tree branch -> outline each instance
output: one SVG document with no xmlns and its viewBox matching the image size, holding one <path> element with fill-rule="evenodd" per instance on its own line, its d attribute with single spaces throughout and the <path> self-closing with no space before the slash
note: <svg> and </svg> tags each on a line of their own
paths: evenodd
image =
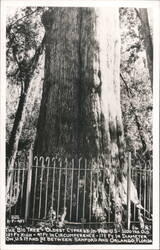
<svg viewBox="0 0 160 250">
<path fill-rule="evenodd" d="M 16 20 L 16 21 L 9 25 L 8 26 L 6 29 L 6 33 L 8 33 L 9 34 L 13 26 L 17 24 L 18 22 L 31 15 L 37 12 L 38 11 L 39 11 L 38 7 L 36 10 L 30 13 L 29 13 L 22 17 Z"/>
<path fill-rule="evenodd" d="M 139 134 L 142 144 L 143 148 L 143 152 L 145 152 L 147 150 L 147 146 L 144 135 L 142 126 L 141 125 L 139 121 L 138 115 L 136 113 L 135 108 L 131 100 L 130 99 L 134 97 L 133 96 L 130 89 L 129 88 L 127 83 L 122 74 L 120 72 L 120 77 L 122 80 L 126 88 L 128 95 L 129 100 L 130 100 L 130 104 L 132 108 L 133 114 L 134 112 L 135 120 L 138 130 Z"/>
<path fill-rule="evenodd" d="M 137 15 L 140 20 L 140 22 L 141 20 L 142 22 L 141 17 L 137 8 L 134 8 Z"/>
</svg>

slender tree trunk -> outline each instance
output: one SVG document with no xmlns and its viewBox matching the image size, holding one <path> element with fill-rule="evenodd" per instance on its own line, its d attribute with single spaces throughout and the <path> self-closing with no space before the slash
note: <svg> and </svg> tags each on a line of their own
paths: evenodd
<svg viewBox="0 0 160 250">
<path fill-rule="evenodd" d="M 9 149 L 7 153 L 8 153 L 9 161 L 8 171 L 7 180 L 7 194 L 8 194 L 11 187 L 11 183 L 13 176 L 13 172 L 14 164 L 16 159 L 18 148 L 18 146 L 22 130 L 24 122 L 26 110 L 27 96 L 29 87 L 28 89 L 27 87 L 26 92 L 22 93 L 21 94 L 17 110 L 13 127 L 9 141 Z"/>
<path fill-rule="evenodd" d="M 8 146 L 7 155 L 9 158 L 13 155 L 13 148 L 15 148 L 15 142 L 19 143 L 19 140 L 17 140 L 17 135 L 16 137 L 17 132 L 19 134 L 18 128 L 20 123 L 22 119 L 22 115 L 23 111 L 26 101 L 26 97 L 28 90 L 28 88 L 26 92 L 21 91 L 21 93 L 18 106 L 16 113 L 14 122 L 13 126 L 9 140 Z"/>
<path fill-rule="evenodd" d="M 148 12 L 147 9 L 141 8 L 137 11 L 137 15 L 139 16 L 142 26 L 141 24 L 141 34 L 144 41 L 144 46 L 145 46 L 147 62 L 150 77 L 152 92 L 153 90 L 153 44 L 150 29 L 148 16 Z"/>
<path fill-rule="evenodd" d="M 40 55 L 41 55 L 44 47 L 44 39 L 45 41 L 44 37 L 43 40 L 41 44 L 35 53 L 34 57 L 31 59 L 30 64 L 28 67 L 28 69 L 24 78 L 24 88 L 21 88 L 21 94 L 18 106 L 16 113 L 14 122 L 13 126 L 9 140 L 9 143 L 7 155 L 9 159 L 9 165 L 7 179 L 7 189 L 6 194 L 8 194 L 11 186 L 11 182 L 13 177 L 13 173 L 14 165 L 16 158 L 17 155 L 19 142 L 21 134 L 25 119 L 26 112 L 26 108 L 28 96 L 29 93 L 31 88 L 31 81 L 38 63 Z"/>
<path fill-rule="evenodd" d="M 97 217 L 104 216 L 108 207 L 118 207 L 120 210 L 122 206 L 127 203 L 127 196 L 121 192 L 122 183 L 125 182 L 124 171 L 124 153 L 123 130 L 121 117 L 119 72 L 120 56 L 119 21 L 118 9 L 88 8 L 53 8 L 44 14 L 42 20 L 46 30 L 45 78 L 43 88 L 43 92 L 34 151 L 34 155 L 53 156 L 64 158 L 74 158 L 75 162 L 75 167 L 78 166 L 78 159 L 81 157 L 87 159 L 87 168 L 99 172 L 98 177 L 91 180 L 90 175 L 87 176 L 87 184 L 90 188 L 90 183 L 92 180 L 92 192 L 93 196 L 92 213 Z M 111 205 L 107 199 L 108 178 L 110 185 Z M 88 187 L 87 191 L 88 201 L 90 196 Z M 51 194 L 48 197 L 48 203 L 52 199 Z M 73 191 L 76 193 L 77 188 L 75 184 Z"/>
</svg>

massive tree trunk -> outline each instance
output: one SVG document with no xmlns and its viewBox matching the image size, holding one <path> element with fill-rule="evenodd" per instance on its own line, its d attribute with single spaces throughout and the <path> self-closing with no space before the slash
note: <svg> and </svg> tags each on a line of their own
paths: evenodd
<svg viewBox="0 0 160 250">
<path fill-rule="evenodd" d="M 118 9 L 88 8 L 52 8 L 44 14 L 42 20 L 46 30 L 45 80 L 44 81 L 43 92 L 34 151 L 34 155 L 53 156 L 59 158 L 74 159 L 75 163 L 73 167 L 77 168 L 80 157 L 87 160 L 87 168 L 92 170 L 92 174 L 98 171 L 97 178 L 93 177 L 87 171 L 86 206 L 90 205 L 90 186 L 92 186 L 92 215 L 101 218 L 106 215 L 107 209 L 112 207 L 113 211 L 117 205 L 119 209 L 126 204 L 127 197 L 123 187 L 125 187 L 124 158 L 123 128 L 121 119 L 119 75 L 120 53 L 119 24 Z M 73 191 L 77 192 L 76 180 L 76 173 L 74 177 L 75 184 Z M 111 204 L 108 200 L 108 189 L 109 187 L 111 198 Z M 48 195 L 48 202 L 52 199 L 51 194 Z M 82 168 L 86 165 L 82 159 Z M 82 214 L 80 210 L 79 215 L 79 220 Z M 73 195 L 73 199 L 78 197 Z M 80 200 L 79 201 L 79 207 L 81 207 Z"/>
</svg>

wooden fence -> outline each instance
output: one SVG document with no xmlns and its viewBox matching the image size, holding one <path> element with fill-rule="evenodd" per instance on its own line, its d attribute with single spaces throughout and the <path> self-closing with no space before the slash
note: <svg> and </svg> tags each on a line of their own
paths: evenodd
<svg viewBox="0 0 160 250">
<path fill-rule="evenodd" d="M 97 186 L 100 176 L 102 176 L 101 185 L 102 187 L 106 179 L 106 170 L 95 169 L 88 167 L 88 163 L 86 159 L 80 158 L 76 167 L 74 159 L 69 160 L 67 159 L 60 159 L 45 157 L 34 157 L 33 159 L 32 151 L 30 151 L 29 159 L 27 168 L 20 168 L 19 164 L 13 171 L 13 175 L 11 187 L 9 195 L 9 201 L 13 200 L 15 204 L 9 203 L 7 209 L 9 218 L 12 214 L 19 215 L 27 221 L 47 220 L 48 212 L 51 207 L 55 212 L 57 217 L 61 214 L 67 206 L 67 221 L 74 223 L 85 222 L 89 224 L 95 223 L 99 223 L 98 219 L 93 215 L 92 208 L 94 203 L 95 209 L 99 209 L 98 204 L 93 193 L 93 179 Z M 137 190 L 138 196 L 140 202 L 144 209 L 143 214 L 144 221 L 148 219 L 152 213 L 152 197 L 153 193 L 152 172 L 151 166 L 147 163 L 142 166 L 132 167 L 131 164 L 131 155 L 129 152 L 128 161 L 127 186 L 127 213 L 126 217 L 128 230 L 131 223 L 138 223 L 136 211 L 136 205 L 131 204 L 131 178 Z M 114 223 L 112 216 L 112 212 L 109 208 L 106 212 L 106 223 Z M 110 205 L 110 186 L 108 182 L 108 187 L 105 191 L 108 202 Z M 132 217 L 130 216 L 132 212 Z"/>
</svg>

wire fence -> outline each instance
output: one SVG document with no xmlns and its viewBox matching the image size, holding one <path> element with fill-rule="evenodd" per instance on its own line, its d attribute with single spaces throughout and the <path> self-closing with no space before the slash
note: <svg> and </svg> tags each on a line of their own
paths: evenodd
<svg viewBox="0 0 160 250">
<path fill-rule="evenodd" d="M 100 168 L 92 167 L 87 159 L 80 158 L 77 162 L 73 159 L 61 159 L 46 157 L 33 157 L 31 152 L 30 154 L 27 168 L 20 168 L 19 163 L 12 171 L 13 176 L 10 191 L 8 196 L 7 209 L 8 217 L 14 214 L 19 216 L 27 221 L 47 220 L 49 215 L 49 211 L 54 211 L 57 218 L 65 212 L 65 217 L 68 222 L 73 223 L 88 223 L 88 224 L 104 222 L 104 219 L 102 213 L 102 207 L 105 207 L 105 223 L 114 223 L 115 216 L 112 212 L 111 205 L 111 184 L 106 169 Z M 131 159 L 129 156 L 128 165 L 128 169 L 126 189 L 127 209 L 127 214 L 122 217 L 128 224 L 129 229 L 131 223 L 138 223 L 138 220 L 136 204 L 132 204 L 131 199 L 131 185 L 130 180 L 132 179 L 137 191 L 138 198 L 143 208 L 143 217 L 145 222 L 147 223 L 151 221 L 152 208 L 153 186 L 152 163 L 148 162 L 145 164 L 134 167 L 131 166 Z M 118 180 L 117 175 L 119 174 L 115 171 L 115 180 Z M 101 206 L 99 206 L 100 198 L 102 199 Z M 99 218 L 103 218 L 100 222 Z"/>
</svg>

